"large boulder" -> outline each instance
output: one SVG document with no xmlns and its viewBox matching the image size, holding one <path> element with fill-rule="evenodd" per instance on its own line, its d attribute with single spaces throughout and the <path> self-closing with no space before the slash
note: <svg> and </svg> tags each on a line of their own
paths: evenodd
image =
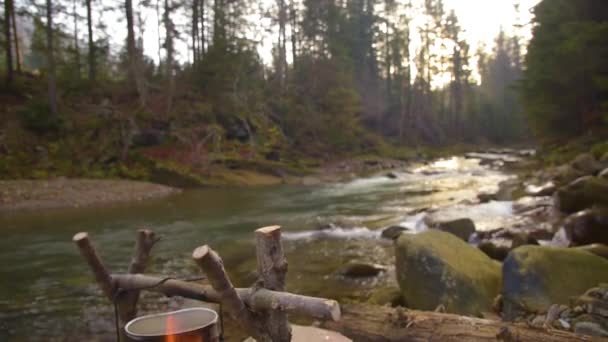
<svg viewBox="0 0 608 342">
<path fill-rule="evenodd" d="M 567 213 L 572 213 L 592 207 L 594 205 L 604 205 L 608 206 L 608 180 L 597 177 L 587 176 L 578 179 L 564 187 L 560 188 L 554 195 L 554 201 L 557 208 L 561 211 Z"/>
<path fill-rule="evenodd" d="M 558 248 L 535 246 L 522 246 L 512 251 L 503 264 L 503 319 L 511 320 L 527 312 L 544 312 L 553 304 L 568 304 L 571 297 L 577 296 L 600 283 L 608 282 L 608 260 L 583 250 L 578 249 Z"/>
<path fill-rule="evenodd" d="M 592 245 L 588 245 L 576 247 L 578 249 L 584 250 L 593 254 L 597 255 L 606 259 L 608 259 L 608 245 L 602 244 L 590 244 Z"/>
<path fill-rule="evenodd" d="M 571 165 L 574 169 L 579 171 L 587 175 L 593 175 L 599 172 L 602 168 L 602 164 L 596 160 L 594 156 L 590 153 L 579 154 L 573 161 L 572 159 Z"/>
<path fill-rule="evenodd" d="M 474 222 L 469 218 L 464 218 L 452 220 L 437 220 L 430 217 L 426 219 L 427 226 L 432 229 L 436 229 L 453 234 L 454 235 L 465 241 L 468 241 L 471 235 L 475 233 L 476 229 Z"/>
<path fill-rule="evenodd" d="M 427 310 L 434 310 L 440 305 L 444 306 L 447 312 L 469 315 L 479 315 L 484 312 L 491 312 L 493 300 L 500 292 L 501 277 L 500 264 L 492 260 L 476 248 L 471 246 L 454 235 L 437 230 L 429 230 L 419 234 L 402 234 L 396 243 L 396 274 L 403 298 L 407 306 L 414 309 Z"/>
<path fill-rule="evenodd" d="M 600 207 L 596 206 L 591 209 L 587 209 L 569 216 L 566 220 L 564 226 L 566 236 L 573 246 L 578 246 L 596 243 L 603 243 L 608 244 L 608 207 Z"/>
</svg>

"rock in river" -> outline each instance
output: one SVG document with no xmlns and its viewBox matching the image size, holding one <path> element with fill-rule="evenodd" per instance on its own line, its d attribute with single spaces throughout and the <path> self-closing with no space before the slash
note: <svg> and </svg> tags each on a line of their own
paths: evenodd
<svg viewBox="0 0 608 342">
<path fill-rule="evenodd" d="M 426 223 L 430 228 L 439 230 L 450 233 L 460 238 L 465 241 L 468 241 L 471 235 L 475 233 L 476 229 L 474 222 L 468 218 L 464 218 L 453 220 L 441 221 L 443 220 L 436 220 L 430 217 L 426 219 Z"/>
<path fill-rule="evenodd" d="M 340 272 L 343 276 L 351 278 L 361 278 L 374 277 L 387 270 L 387 268 L 381 265 L 373 264 L 358 262 L 352 262 L 343 267 L 343 268 Z"/>
<path fill-rule="evenodd" d="M 526 195 L 529 196 L 549 196 L 553 195 L 556 190 L 556 185 L 551 181 L 548 182 L 541 185 L 528 185 L 525 190 Z"/>
<path fill-rule="evenodd" d="M 573 246 L 578 246 L 596 243 L 604 243 L 608 244 L 608 207 L 596 207 L 598 206 L 571 215 L 566 219 L 564 227 L 565 228 L 566 236 Z"/>
<path fill-rule="evenodd" d="M 544 312 L 553 304 L 568 304 L 571 298 L 578 296 L 588 289 L 608 281 L 608 260 L 583 250 L 534 246 L 522 246 L 512 251 L 503 264 L 503 318 L 509 320 L 514 319 L 525 312 Z"/>
<path fill-rule="evenodd" d="M 602 164 L 596 160 L 594 156 L 590 153 L 579 154 L 571 163 L 571 166 L 575 169 L 582 172 L 587 175 L 593 175 L 599 172 L 602 168 Z"/>
<path fill-rule="evenodd" d="M 597 177 L 587 176 L 578 179 L 566 186 L 559 189 L 555 194 L 554 198 L 555 204 L 560 211 L 567 213 L 572 213 L 589 208 L 594 205 L 608 205 L 608 180 Z"/>
<path fill-rule="evenodd" d="M 563 184 L 567 184 L 581 177 L 585 176 L 587 175 L 583 172 L 574 168 L 570 164 L 565 164 L 554 169 L 552 173 L 553 173 L 553 180 L 557 183 L 561 185 Z"/>
<path fill-rule="evenodd" d="M 381 234 L 382 237 L 388 239 L 392 240 L 396 240 L 402 233 L 409 230 L 410 229 L 400 226 L 391 226 L 389 227 L 384 229 Z"/>
<path fill-rule="evenodd" d="M 518 247 L 525 245 L 539 245 L 538 241 L 525 233 L 520 233 L 516 234 L 507 234 L 479 242 L 478 248 L 492 259 L 501 261 L 505 259 L 510 251 Z"/>
<path fill-rule="evenodd" d="M 440 305 L 444 306 L 447 312 L 471 315 L 478 315 L 482 313 L 491 311 L 493 300 L 499 293 L 501 280 L 500 264 L 492 260 L 480 251 L 451 234 L 437 230 L 429 230 L 416 235 L 402 234 L 396 244 L 396 269 L 397 277 L 403 298 L 408 307 L 415 309 L 428 310 L 433 310 Z"/>
</svg>

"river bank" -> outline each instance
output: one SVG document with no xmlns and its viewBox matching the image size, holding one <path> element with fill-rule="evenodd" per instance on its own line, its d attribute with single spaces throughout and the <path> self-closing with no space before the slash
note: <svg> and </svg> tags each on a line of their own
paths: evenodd
<svg viewBox="0 0 608 342">
<path fill-rule="evenodd" d="M 157 184 L 136 181 L 116 180 L 72 179 L 59 178 L 50 180 L 26 180 L 0 181 L 0 211 L 33 210 L 67 208 L 78 208 L 129 202 L 135 202 L 164 197 L 179 193 L 179 189 Z"/>
<path fill-rule="evenodd" d="M 27 180 L 0 180 L 0 211 L 30 210 L 90 207 L 142 201 L 161 198 L 180 193 L 182 189 L 162 184 L 170 184 L 179 183 L 171 179 L 172 174 L 167 174 L 156 179 L 161 184 L 123 179 L 110 180 L 106 179 L 75 179 L 62 177 L 53 179 Z M 253 169 L 228 169 L 218 170 L 206 186 L 254 187 L 267 186 L 274 186 L 282 184 L 303 185 L 317 185 L 327 183 L 333 183 L 355 178 L 369 173 L 398 168 L 406 165 L 405 161 L 386 158 L 367 158 L 363 159 L 349 159 L 328 163 L 303 175 L 288 174 L 279 170 L 273 174 Z M 192 184 L 193 188 L 200 186 Z"/>
</svg>

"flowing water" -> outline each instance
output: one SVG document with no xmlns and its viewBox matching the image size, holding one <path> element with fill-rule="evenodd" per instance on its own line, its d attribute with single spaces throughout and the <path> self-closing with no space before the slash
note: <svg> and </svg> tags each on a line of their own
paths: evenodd
<svg viewBox="0 0 608 342">
<path fill-rule="evenodd" d="M 382 174 L 342 183 L 308 186 L 287 185 L 252 189 L 208 189 L 190 190 L 166 199 L 99 208 L 57 210 L 0 214 L 0 340 L 43 340 L 48 341 L 113 340 L 113 309 L 101 295 L 71 240 L 72 235 L 87 230 L 109 270 L 116 273 L 125 272 L 132 252 L 135 232 L 140 227 L 150 227 L 163 239 L 154 249 L 148 273 L 169 275 L 177 278 L 199 276 L 200 273 L 190 258 L 193 248 L 207 243 L 222 256 L 233 280 L 239 286 L 250 286 L 255 280 L 255 266 L 253 230 L 259 227 L 278 224 L 283 226 L 286 253 L 289 261 L 288 290 L 297 293 L 335 298 L 343 302 L 366 300 L 380 287 L 395 286 L 392 274 L 393 255 L 391 243 L 380 238 L 380 228 L 398 224 L 416 231 L 425 229 L 424 216 L 471 217 L 476 223 L 479 230 L 496 228 L 512 217 L 510 202 L 475 203 L 477 193 L 496 190 L 499 182 L 509 177 L 501 172 L 479 164 L 479 160 L 456 157 L 427 164 L 415 165 L 396 172 L 397 178 L 392 179 Z M 387 266 L 390 270 L 380 277 L 354 280 L 341 276 L 340 269 L 350 261 L 371 262 Z"/>
</svg>

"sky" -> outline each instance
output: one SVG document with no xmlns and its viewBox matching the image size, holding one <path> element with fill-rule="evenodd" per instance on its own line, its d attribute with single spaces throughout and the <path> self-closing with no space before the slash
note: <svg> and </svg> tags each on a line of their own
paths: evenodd
<svg viewBox="0 0 608 342">
<path fill-rule="evenodd" d="M 483 42 L 490 49 L 496 36 L 498 35 L 501 27 L 508 32 L 512 32 L 514 24 L 518 22 L 522 24 L 530 23 L 532 16 L 530 10 L 541 0 L 522 0 L 518 1 L 508 0 L 444 0 L 446 7 L 455 10 L 462 27 L 466 30 L 465 34 L 470 44 L 477 47 L 479 42 Z M 531 27 L 528 25 L 521 29 L 519 33 L 528 40 L 531 36 Z M 520 12 L 519 19 L 514 7 L 514 2 L 520 2 Z"/>
</svg>

